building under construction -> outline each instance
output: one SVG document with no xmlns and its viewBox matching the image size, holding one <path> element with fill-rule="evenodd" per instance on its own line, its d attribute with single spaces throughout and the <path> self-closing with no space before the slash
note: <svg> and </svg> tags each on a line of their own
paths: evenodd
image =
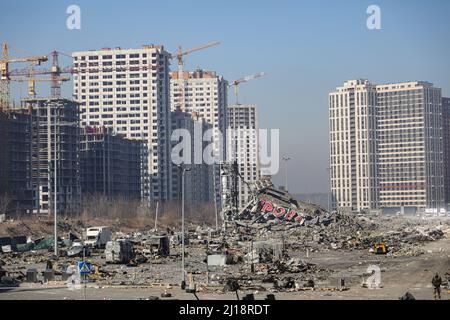
<svg viewBox="0 0 450 320">
<path fill-rule="evenodd" d="M 183 111 L 178 107 L 175 111 L 171 112 L 171 129 L 186 130 L 190 136 L 190 141 L 185 141 L 185 137 L 180 141 L 172 141 L 172 148 L 176 150 L 181 142 L 184 148 L 178 155 L 184 160 L 188 160 L 181 165 L 190 171 L 185 174 L 185 181 L 184 194 L 187 202 L 214 202 L 214 168 L 213 164 L 208 164 L 203 161 L 203 153 L 208 143 L 202 139 L 204 132 L 211 129 L 212 125 L 204 120 L 197 112 L 188 113 Z M 172 153 L 171 158 L 171 197 L 175 200 L 181 200 L 182 196 L 182 170 L 177 165 Z"/>
<path fill-rule="evenodd" d="M 118 197 L 129 200 L 141 198 L 141 175 L 142 163 L 145 163 L 141 156 L 144 144 L 138 140 L 131 140 L 127 139 L 122 135 L 114 133 L 113 128 L 101 127 L 86 127 L 81 129 L 80 159 L 81 175 L 81 185 L 83 196 L 92 195 L 102 195 L 110 199 Z"/>
<path fill-rule="evenodd" d="M 70 100 L 54 98 L 40 98 L 36 99 L 22 99 L 20 108 L 22 112 L 28 111 L 31 123 L 30 129 L 31 139 L 31 186 L 36 196 L 34 211 L 38 213 L 50 213 L 54 211 L 56 197 L 56 208 L 57 212 L 71 213 L 77 210 L 80 203 L 81 193 L 79 175 L 80 171 L 79 160 L 79 117 L 78 104 Z"/>
<path fill-rule="evenodd" d="M 1 206 L 0 210 L 17 213 L 26 213 L 32 211 L 35 201 L 35 195 L 31 187 L 31 164 L 30 160 L 31 150 L 31 118 L 27 113 L 13 112 L 5 110 L 0 110 L 0 141 L 2 146 L 0 149 L 0 198 Z"/>
</svg>

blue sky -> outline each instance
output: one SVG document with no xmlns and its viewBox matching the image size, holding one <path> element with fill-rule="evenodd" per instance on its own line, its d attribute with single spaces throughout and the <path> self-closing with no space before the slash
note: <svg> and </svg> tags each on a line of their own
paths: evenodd
<svg viewBox="0 0 450 320">
<path fill-rule="evenodd" d="M 292 192 L 327 192 L 328 140 L 327 93 L 347 79 L 367 78 L 376 83 L 416 80 L 430 81 L 443 90 L 443 95 L 450 96 L 450 1 L 417 1 L 413 0 L 281 1 L 215 1 L 209 0 L 173 1 L 49 1 L 1 0 L 0 41 L 7 41 L 11 47 L 11 57 L 47 53 L 54 49 L 69 54 L 73 51 L 118 46 L 125 48 L 139 47 L 143 44 L 164 44 L 168 51 L 175 51 L 178 45 L 188 48 L 212 41 L 220 41 L 222 45 L 187 56 L 186 67 L 191 69 L 198 66 L 219 72 L 229 80 L 264 70 L 268 76 L 240 86 L 240 99 L 241 103 L 256 103 L 260 108 L 261 128 L 280 128 L 282 154 L 289 154 L 293 159 L 289 164 L 290 188 Z M 66 9 L 71 3 L 81 7 L 81 30 L 67 30 L 66 25 Z M 372 4 L 380 5 L 382 30 L 370 30 L 366 28 L 367 7 Z M 14 91 L 15 97 L 26 94 L 25 86 L 20 90 L 16 84 Z M 71 89 L 69 84 L 64 84 L 63 95 L 70 97 Z M 60 65 L 69 65 L 71 59 L 61 58 Z M 282 174 L 274 179 L 277 184 L 284 181 Z M 49 87 L 38 90 L 49 91 Z"/>
</svg>

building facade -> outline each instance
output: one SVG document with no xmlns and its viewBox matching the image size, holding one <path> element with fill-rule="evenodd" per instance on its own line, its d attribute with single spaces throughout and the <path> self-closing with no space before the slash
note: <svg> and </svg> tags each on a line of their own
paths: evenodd
<svg viewBox="0 0 450 320">
<path fill-rule="evenodd" d="M 258 110 L 256 105 L 233 105 L 228 107 L 227 124 L 227 144 L 226 159 L 227 163 L 232 164 L 237 162 L 237 167 L 233 170 L 237 171 L 240 178 L 237 184 L 237 193 L 239 196 L 237 200 L 238 206 L 240 208 L 244 207 L 249 200 L 250 194 L 250 190 L 248 184 L 260 180 L 261 177 L 260 168 L 258 132 L 259 130 L 258 115 Z M 233 185 L 231 181 L 228 185 Z"/>
<path fill-rule="evenodd" d="M 444 206 L 443 144 L 441 90 L 426 82 L 410 82 L 380 85 L 372 85 L 368 80 L 350 80 L 329 94 L 330 140 L 330 170 L 332 205 L 334 209 L 346 209 L 354 211 L 381 209 L 385 211 L 405 210 L 411 212 L 432 208 L 439 209 Z"/>
<path fill-rule="evenodd" d="M 444 97 L 442 99 L 442 119 L 443 141 L 443 149 L 444 153 L 443 157 L 444 169 L 444 184 L 445 188 L 444 193 L 444 199 L 448 209 L 449 208 L 450 200 L 450 98 Z"/>
<path fill-rule="evenodd" d="M 33 191 L 31 183 L 31 116 L 27 113 L 0 110 L 0 142 L 2 146 L 0 149 L 0 210 L 18 213 L 31 213 L 35 204 L 36 195 Z"/>
<path fill-rule="evenodd" d="M 111 127 L 119 134 L 123 134 L 126 138 L 144 141 L 148 153 L 146 156 L 148 160 L 144 169 L 142 198 L 147 201 L 165 201 L 170 200 L 170 128 L 169 65 L 170 55 L 163 46 L 147 45 L 139 49 L 124 49 L 120 48 L 78 52 L 72 53 L 75 72 L 73 93 L 76 99 L 81 105 L 81 125 L 86 126 L 100 126 Z"/>
<path fill-rule="evenodd" d="M 433 87 L 431 83 L 421 82 L 409 82 L 377 86 L 378 108 L 379 158 L 378 165 L 380 181 L 380 208 L 418 208 L 422 209 L 431 208 L 444 208 L 443 155 L 441 89 Z"/>
<path fill-rule="evenodd" d="M 77 102 L 65 99 L 43 99 L 22 99 L 20 107 L 24 112 L 28 111 L 31 117 L 31 187 L 34 191 L 36 200 L 34 207 L 34 213 L 53 213 L 55 202 L 55 189 L 56 191 L 56 211 L 68 213 L 78 211 L 81 199 L 79 155 L 79 111 Z"/>
<path fill-rule="evenodd" d="M 226 137 L 225 133 L 227 124 L 227 101 L 228 83 L 223 77 L 218 75 L 215 72 L 198 69 L 194 71 L 171 72 L 171 91 L 170 95 L 172 111 L 178 110 L 194 115 L 196 119 L 201 119 L 211 126 L 212 136 L 204 135 L 212 142 L 214 146 L 211 157 L 216 159 L 216 163 L 210 171 L 210 184 L 214 191 L 215 197 L 209 199 L 212 201 L 220 202 L 220 176 L 218 163 L 226 158 Z"/>
<path fill-rule="evenodd" d="M 366 80 L 354 80 L 345 82 L 343 86 L 338 88 L 333 92 L 329 94 L 329 119 L 330 141 L 330 173 L 332 198 L 338 208 L 349 208 L 355 210 L 370 208 L 376 208 L 378 203 L 377 145 L 376 118 L 377 120 L 376 87 Z"/>
<path fill-rule="evenodd" d="M 143 143 L 138 140 L 133 140 L 127 139 L 123 136 L 114 133 L 112 128 L 100 127 L 85 127 L 81 129 L 80 148 L 80 156 L 81 188 L 83 196 L 94 195 L 102 195 L 110 199 L 118 198 L 128 200 L 139 200 L 141 197 L 141 165 L 142 161 L 141 156 L 143 147 Z"/>
<path fill-rule="evenodd" d="M 184 112 L 195 114 L 206 122 L 212 125 L 214 140 L 214 151 L 216 156 L 223 157 L 220 159 L 225 159 L 226 143 L 221 143 L 220 134 L 225 132 L 227 121 L 227 95 L 228 83 L 223 77 L 219 76 L 214 72 L 197 69 L 196 71 L 190 72 L 186 71 L 180 74 L 179 72 L 171 72 L 171 107 L 172 111 L 179 109 Z"/>
<path fill-rule="evenodd" d="M 192 114 L 183 112 L 178 108 L 171 113 L 171 123 L 173 129 L 185 130 L 183 136 L 180 136 L 178 140 L 172 141 L 173 153 L 171 154 L 172 164 L 172 199 L 177 200 L 182 200 L 182 168 L 186 168 L 190 170 L 185 173 L 185 199 L 189 202 L 212 202 L 214 198 L 213 171 L 214 166 L 203 161 L 202 155 L 207 143 L 201 139 L 201 135 L 212 127 L 209 123 L 205 122 L 203 118 L 199 117 L 195 112 Z M 178 161 L 173 157 L 179 157 L 183 162 Z M 178 148 L 177 145 L 184 148 Z"/>
</svg>

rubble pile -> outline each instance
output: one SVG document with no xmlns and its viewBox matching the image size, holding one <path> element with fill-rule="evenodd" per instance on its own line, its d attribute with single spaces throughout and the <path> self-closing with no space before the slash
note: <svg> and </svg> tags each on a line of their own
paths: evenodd
<svg viewBox="0 0 450 320">
<path fill-rule="evenodd" d="M 426 253 L 421 247 L 423 243 L 439 240 L 450 232 L 450 220 L 445 220 L 433 222 L 419 218 L 403 217 L 362 216 L 340 212 L 328 212 L 319 206 L 297 201 L 287 192 L 275 189 L 271 184 L 266 183 L 256 186 L 253 198 L 244 209 L 225 221 L 223 230 L 215 230 L 211 227 L 189 224 L 185 232 L 186 256 L 186 271 L 194 277 L 202 290 L 215 290 L 219 292 L 233 291 L 237 287 L 262 291 L 285 292 L 314 289 L 336 276 L 335 271 L 322 266 L 323 261 L 313 259 L 308 255 L 318 252 L 332 253 L 336 249 L 336 256 L 353 251 L 364 259 L 370 260 L 376 244 L 384 243 L 389 249 L 384 258 L 389 259 L 401 256 L 416 256 Z M 0 284 L 11 286 L 29 280 L 29 270 L 38 270 L 38 275 L 32 282 L 58 281 L 64 283 L 67 274 L 72 274 L 80 260 L 87 256 L 94 268 L 88 279 L 99 286 L 148 286 L 159 285 L 168 287 L 179 284 L 181 269 L 181 231 L 135 230 L 131 232 L 111 232 L 110 227 L 99 227 L 89 228 L 100 232 L 92 240 L 95 245 L 91 247 L 87 244 L 87 238 L 78 222 L 61 221 L 61 230 L 71 233 L 58 240 L 59 256 L 53 257 L 53 239 L 50 232 L 37 235 L 35 228 L 30 234 L 13 232 L 8 236 L 0 237 Z M 52 278 L 45 275 L 52 269 Z M 110 231 L 100 236 L 101 230 Z"/>
</svg>

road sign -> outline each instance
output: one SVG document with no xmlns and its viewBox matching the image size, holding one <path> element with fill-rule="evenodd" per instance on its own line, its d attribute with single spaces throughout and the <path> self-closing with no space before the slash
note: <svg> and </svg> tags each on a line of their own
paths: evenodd
<svg viewBox="0 0 450 320">
<path fill-rule="evenodd" d="M 82 261 L 78 262 L 78 268 L 80 275 L 87 275 L 91 273 L 91 263 L 88 261 Z"/>
</svg>

